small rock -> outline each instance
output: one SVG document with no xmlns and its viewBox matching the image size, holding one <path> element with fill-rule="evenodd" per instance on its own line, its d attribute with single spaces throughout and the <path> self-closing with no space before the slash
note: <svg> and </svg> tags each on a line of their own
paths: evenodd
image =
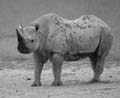
<svg viewBox="0 0 120 98">
<path fill-rule="evenodd" d="M 15 91 L 18 92 L 18 90 Z"/>
<path fill-rule="evenodd" d="M 111 74 L 109 77 L 110 78 L 112 78 Z"/>
<path fill-rule="evenodd" d="M 50 97 L 50 95 L 49 95 L 46 97 Z"/>
<path fill-rule="evenodd" d="M 27 78 L 27 80 L 31 80 L 31 78 Z"/>
</svg>

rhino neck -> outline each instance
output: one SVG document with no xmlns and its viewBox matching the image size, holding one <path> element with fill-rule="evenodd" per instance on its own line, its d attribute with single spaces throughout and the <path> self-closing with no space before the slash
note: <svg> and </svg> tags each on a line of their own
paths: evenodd
<svg viewBox="0 0 120 98">
<path fill-rule="evenodd" d="M 42 51 L 45 49 L 46 42 L 49 31 L 48 27 L 49 28 L 47 25 L 43 25 L 43 27 L 42 25 L 40 30 L 42 30 L 36 34 L 39 34 L 37 35 L 39 38 L 39 50 Z"/>
</svg>

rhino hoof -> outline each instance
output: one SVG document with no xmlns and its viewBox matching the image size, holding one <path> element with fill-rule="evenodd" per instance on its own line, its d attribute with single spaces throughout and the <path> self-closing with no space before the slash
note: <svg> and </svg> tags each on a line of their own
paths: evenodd
<svg viewBox="0 0 120 98">
<path fill-rule="evenodd" d="M 62 86 L 62 82 L 60 81 L 54 81 L 52 84 L 52 86 Z"/>
<path fill-rule="evenodd" d="M 33 82 L 33 85 L 32 83 L 31 87 L 40 86 L 41 86 L 41 83 L 39 82 Z"/>
<path fill-rule="evenodd" d="M 92 83 L 97 83 L 102 81 L 99 79 L 93 79 L 89 82 Z"/>
</svg>

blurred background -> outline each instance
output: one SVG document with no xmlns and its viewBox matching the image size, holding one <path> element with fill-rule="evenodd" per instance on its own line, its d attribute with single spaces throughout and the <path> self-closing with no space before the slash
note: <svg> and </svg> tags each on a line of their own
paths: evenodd
<svg viewBox="0 0 120 98">
<path fill-rule="evenodd" d="M 120 0 L 0 0 L 0 57 L 7 58 L 23 58 L 27 56 L 29 57 L 29 55 L 22 55 L 19 53 L 18 52 L 16 48 L 17 46 L 16 34 L 15 30 L 19 25 L 20 24 L 26 25 L 33 21 L 40 16 L 44 14 L 51 13 L 55 13 L 65 18 L 70 19 L 72 20 L 80 17 L 81 15 L 86 14 L 93 14 L 95 15 L 104 21 L 112 28 L 112 32 L 114 33 L 114 40 L 112 49 L 109 56 L 108 55 L 108 59 L 113 60 L 120 60 Z"/>
</svg>

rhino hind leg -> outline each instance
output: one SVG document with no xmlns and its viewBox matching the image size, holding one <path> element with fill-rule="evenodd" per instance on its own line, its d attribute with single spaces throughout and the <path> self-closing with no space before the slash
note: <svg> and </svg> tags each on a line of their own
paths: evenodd
<svg viewBox="0 0 120 98">
<path fill-rule="evenodd" d="M 112 39 L 113 39 L 111 35 L 110 36 L 106 36 L 104 40 L 101 40 L 100 44 L 99 45 L 99 46 L 94 54 L 90 56 L 90 59 L 92 67 L 94 74 L 94 76 L 92 80 L 90 81 L 93 82 L 100 82 L 100 76 L 102 73 L 104 69 L 104 63 L 107 56 L 108 55 L 112 45 Z"/>
<path fill-rule="evenodd" d="M 95 55 L 97 56 L 94 56 L 90 57 L 92 69 L 93 69 L 94 75 L 93 79 L 91 81 L 92 83 L 96 82 L 100 82 L 100 75 L 102 74 L 104 67 L 104 65 L 105 57 L 99 56 Z"/>
</svg>

